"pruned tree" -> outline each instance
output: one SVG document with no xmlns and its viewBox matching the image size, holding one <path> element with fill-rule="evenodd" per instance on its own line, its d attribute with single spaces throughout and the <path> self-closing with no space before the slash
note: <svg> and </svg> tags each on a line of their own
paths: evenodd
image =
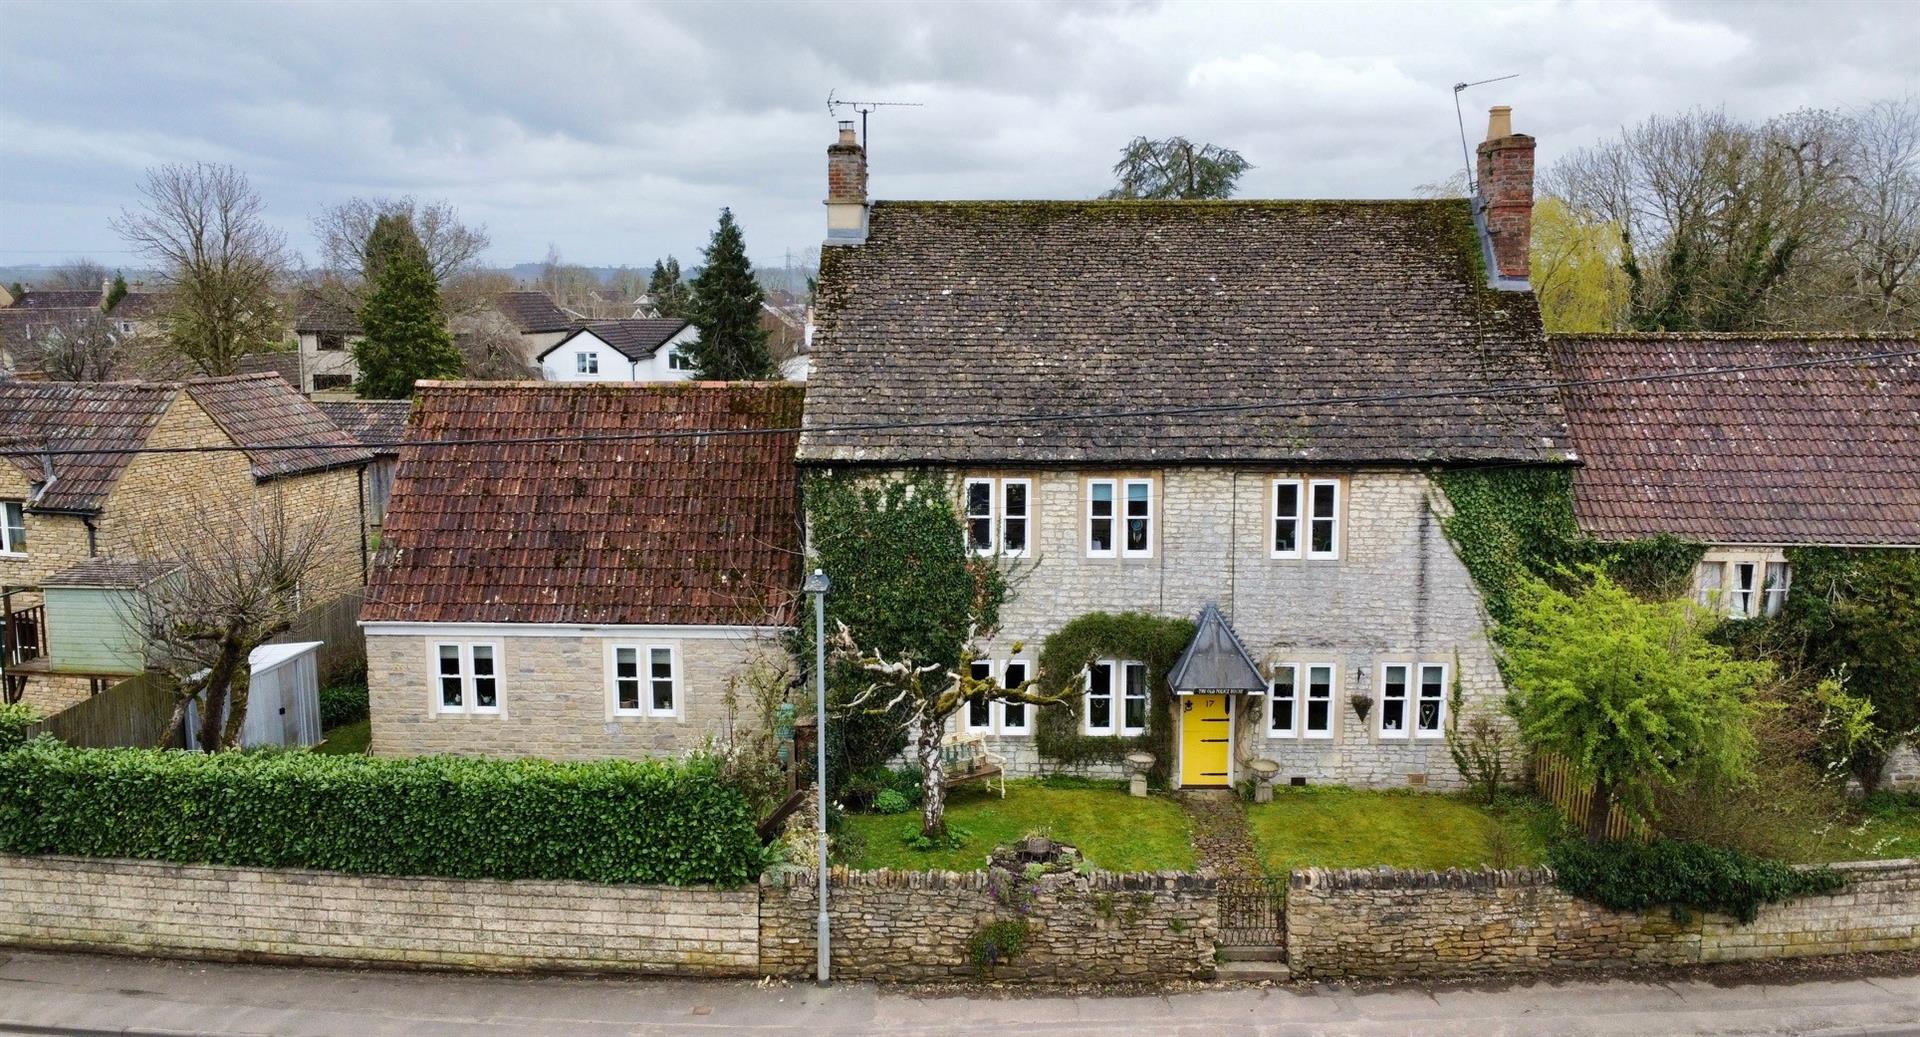
<svg viewBox="0 0 1920 1037">
<path fill-rule="evenodd" d="M 743 234 L 729 209 L 723 208 L 705 253 L 705 266 L 693 283 L 690 311 L 685 315 L 699 328 L 699 340 L 689 348 L 701 378 L 718 381 L 759 380 L 777 376 L 767 345 L 767 334 L 761 323 L 761 307 L 766 297 L 747 255 Z"/>
<path fill-rule="evenodd" d="M 368 398 L 403 399 L 411 396 L 417 380 L 459 377 L 465 362 L 450 333 L 424 248 L 404 215 L 382 215 L 368 241 L 363 267 L 370 276 L 371 289 L 359 315 L 363 336 L 351 349 L 359 371 L 357 393 Z"/>
<path fill-rule="evenodd" d="M 138 636 L 146 668 L 170 678 L 177 699 L 168 731 L 182 731 L 190 704 L 198 710 L 198 746 L 209 752 L 235 747 L 247 712 L 251 652 L 289 629 L 299 611 L 302 589 L 326 563 L 331 521 L 324 510 L 311 519 L 293 521 L 278 494 L 270 499 L 223 509 L 207 504 L 156 528 L 134 550 L 147 574 L 144 585 L 124 597 L 118 607 L 126 627 Z"/>
<path fill-rule="evenodd" d="M 890 657 L 858 647 L 847 625 L 841 622 L 831 644 L 836 658 L 855 663 L 872 680 L 867 689 L 844 706 L 845 710 L 898 719 L 921 772 L 922 800 L 922 836 L 937 843 L 948 839 L 944 814 L 946 786 L 940 751 L 952 718 L 970 703 L 1009 701 L 1037 706 L 1058 704 L 1074 696 L 1071 690 L 1050 696 L 1039 692 L 1037 676 L 1009 688 L 991 676 L 976 676 L 972 662 L 981 657 L 977 628 L 970 629 L 957 666 L 949 668 L 937 662 L 923 663 L 905 654 Z M 1018 657 L 1024 646 L 1015 642 L 1008 651 Z"/>
<path fill-rule="evenodd" d="M 1252 165 L 1238 151 L 1212 144 L 1196 144 L 1181 135 L 1157 141 L 1140 135 L 1127 143 L 1112 170 L 1117 179 L 1117 185 L 1101 197 L 1109 199 L 1223 199 L 1231 197 L 1238 180 Z"/>
<path fill-rule="evenodd" d="M 105 381 L 116 377 L 126 353 L 127 343 L 111 322 L 101 313 L 90 312 L 59 323 L 31 344 L 25 362 L 40 369 L 49 380 L 75 382 Z"/>
<path fill-rule="evenodd" d="M 172 293 L 167 316 L 171 346 L 205 375 L 234 374 L 239 357 L 281 339 L 284 326 L 279 291 L 286 266 L 285 237 L 265 220 L 263 202 L 243 173 L 229 165 L 196 163 L 149 168 L 138 187 L 145 200 L 140 211 L 124 210 L 112 225 L 134 248 L 160 267 Z"/>
</svg>

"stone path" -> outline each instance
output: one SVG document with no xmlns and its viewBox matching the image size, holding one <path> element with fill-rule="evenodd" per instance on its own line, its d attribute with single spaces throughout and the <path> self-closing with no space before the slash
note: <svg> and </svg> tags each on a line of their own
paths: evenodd
<svg viewBox="0 0 1920 1037">
<path fill-rule="evenodd" d="M 1191 790 L 1178 792 L 1177 798 L 1191 820 L 1191 834 L 1199 864 L 1226 878 L 1260 877 L 1263 870 L 1252 839 L 1248 817 L 1238 796 L 1226 790 Z"/>
</svg>

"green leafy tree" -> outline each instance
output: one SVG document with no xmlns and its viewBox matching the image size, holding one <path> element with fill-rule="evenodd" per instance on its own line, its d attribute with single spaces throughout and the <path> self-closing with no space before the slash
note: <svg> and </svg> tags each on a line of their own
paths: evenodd
<svg viewBox="0 0 1920 1037">
<path fill-rule="evenodd" d="M 767 345 L 767 333 L 761 323 L 761 308 L 765 297 L 746 252 L 743 235 L 729 209 L 722 209 L 718 224 L 704 253 L 706 264 L 692 286 L 691 308 L 687 316 L 698 328 L 699 340 L 689 349 L 701 379 L 728 381 L 769 379 L 775 376 L 775 365 Z"/>
<path fill-rule="evenodd" d="M 379 216 L 366 248 L 362 267 L 371 289 L 359 316 L 365 337 L 352 347 L 360 373 L 356 389 L 362 397 L 396 399 L 411 397 L 416 380 L 460 377 L 464 362 L 445 323 L 437 284 L 429 265 L 427 253 L 404 214 Z"/>
<path fill-rule="evenodd" d="M 683 278 L 680 265 L 675 257 L 670 256 L 663 260 L 656 260 L 646 287 L 646 293 L 655 311 L 663 318 L 686 319 L 690 315 L 692 300 L 692 290 Z"/>
<path fill-rule="evenodd" d="M 951 482 L 928 474 L 897 480 L 822 474 L 809 479 L 805 493 L 812 566 L 823 569 L 833 582 L 827 605 L 832 628 L 843 626 L 863 653 L 893 659 L 907 657 L 945 673 L 959 669 L 969 630 L 995 628 L 1006 591 L 1005 577 L 990 561 L 967 554 Z M 828 730 L 829 788 L 837 791 L 849 776 L 890 761 L 904 746 L 905 709 L 884 713 L 848 706 L 873 684 L 855 658 L 835 658 L 828 667 L 828 697 L 836 715 Z M 802 623 L 800 659 L 813 659 L 812 623 Z M 934 694 L 946 688 L 935 680 L 926 689 Z"/>
<path fill-rule="evenodd" d="M 1754 742 L 1749 724 L 1756 687 L 1772 672 L 1769 663 L 1742 660 L 1709 637 L 1713 618 L 1684 601 L 1645 602 L 1595 569 L 1585 585 L 1567 591 L 1531 576 L 1515 591 L 1513 620 L 1498 630 L 1503 667 L 1512 691 L 1510 707 L 1528 746 L 1562 755 L 1593 789 L 1587 836 L 1603 840 L 1610 806 L 1617 803 L 1635 820 L 1652 816 L 1654 792 L 1686 780 L 1712 775 L 1738 776 L 1750 768 Z"/>
<path fill-rule="evenodd" d="M 122 273 L 116 272 L 102 305 L 103 311 L 110 311 L 129 294 L 129 287 Z"/>
<path fill-rule="evenodd" d="M 1223 199 L 1231 197 L 1238 179 L 1253 166 L 1235 150 L 1211 144 L 1196 144 L 1181 135 L 1158 141 L 1143 136 L 1135 138 L 1122 148 L 1121 159 L 1112 167 L 1118 184 L 1102 196 L 1108 199 Z"/>
<path fill-rule="evenodd" d="M 1628 280 L 1619 260 L 1620 233 L 1617 225 L 1582 213 L 1555 196 L 1543 194 L 1533 209 L 1531 252 L 1532 281 L 1546 330 L 1551 333 L 1573 333 L 1617 330 L 1626 316 Z"/>
</svg>

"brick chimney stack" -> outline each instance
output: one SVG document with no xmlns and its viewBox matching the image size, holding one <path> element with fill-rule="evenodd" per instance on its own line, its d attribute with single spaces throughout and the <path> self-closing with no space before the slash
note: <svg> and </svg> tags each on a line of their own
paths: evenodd
<svg viewBox="0 0 1920 1037">
<path fill-rule="evenodd" d="M 838 140 L 827 148 L 828 194 L 826 200 L 828 229 L 826 243 L 830 245 L 861 244 L 866 238 L 868 211 L 866 157 L 863 145 L 858 141 L 852 120 L 839 121 Z"/>
<path fill-rule="evenodd" d="M 1534 191 L 1534 167 L 1535 139 L 1512 131 L 1510 106 L 1497 106 L 1490 109 L 1487 138 L 1477 149 L 1477 191 L 1485 212 L 1485 220 L 1499 274 L 1511 278 L 1526 279 L 1529 275 L 1529 252 Z"/>
</svg>

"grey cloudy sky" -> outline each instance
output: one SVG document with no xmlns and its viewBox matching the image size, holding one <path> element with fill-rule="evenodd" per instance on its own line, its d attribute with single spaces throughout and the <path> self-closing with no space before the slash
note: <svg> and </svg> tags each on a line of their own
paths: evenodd
<svg viewBox="0 0 1920 1037">
<path fill-rule="evenodd" d="M 311 260 L 310 214 L 354 194 L 445 198 L 491 231 L 495 264 L 537 260 L 552 242 L 572 262 L 640 265 L 668 252 L 695 259 L 721 205 L 734 207 L 758 261 L 816 247 L 823 232 L 824 147 L 833 137 L 826 96 L 917 100 L 926 106 L 874 115 L 872 181 L 876 198 L 1089 197 L 1108 187 L 1114 153 L 1129 136 L 1185 134 L 1238 148 L 1257 166 L 1242 182 L 1243 197 L 1400 197 L 1459 168 L 1450 83 L 1516 72 L 1522 78 L 1469 92 L 1469 134 L 1479 134 L 1487 104 L 1513 104 L 1516 129 L 1538 136 L 1542 164 L 1649 115 L 1704 105 L 1758 117 L 1802 106 L 1846 107 L 1920 90 L 1920 18 L 1913 3 L 1651 3 L 1198 4 L 514 3 L 103 4 L 10 2 L 0 9 L 0 263 L 50 262 L 84 252 L 114 265 L 131 263 L 106 221 L 133 196 L 143 166 L 206 158 L 247 170 L 294 245 Z"/>
</svg>

